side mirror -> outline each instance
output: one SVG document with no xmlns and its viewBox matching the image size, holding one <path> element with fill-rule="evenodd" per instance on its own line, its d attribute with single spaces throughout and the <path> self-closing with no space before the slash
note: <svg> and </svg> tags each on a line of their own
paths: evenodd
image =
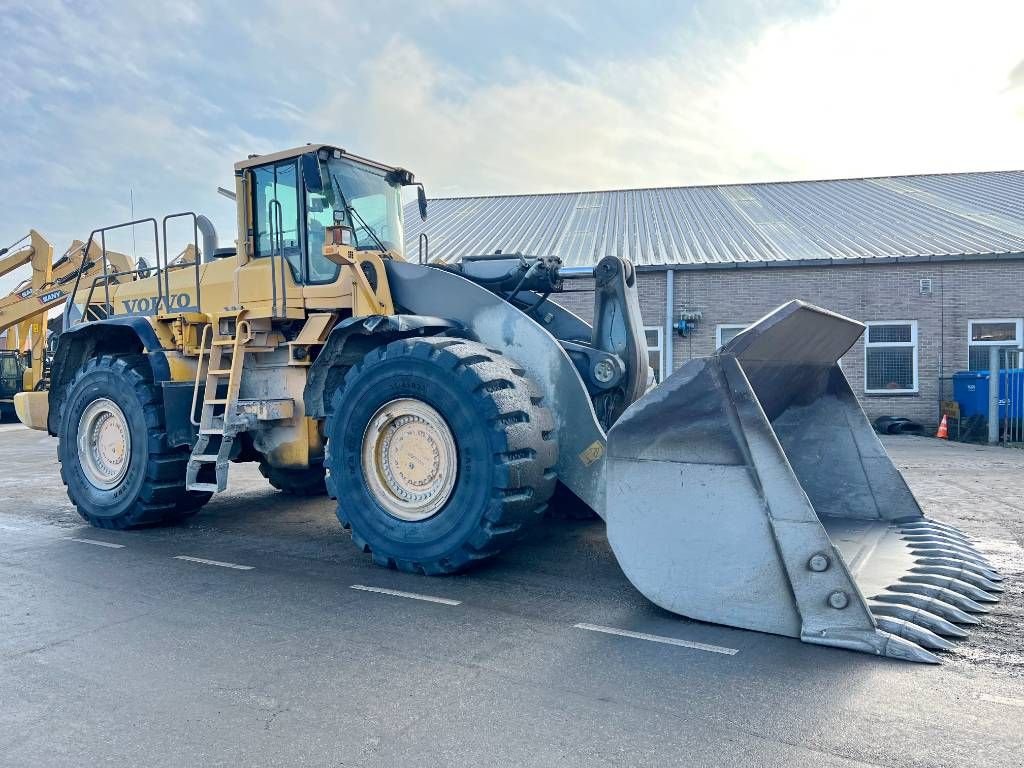
<svg viewBox="0 0 1024 768">
<path fill-rule="evenodd" d="M 421 219 L 425 221 L 427 218 L 427 198 L 423 185 L 418 185 L 417 190 L 417 197 L 419 212 Z"/>
</svg>

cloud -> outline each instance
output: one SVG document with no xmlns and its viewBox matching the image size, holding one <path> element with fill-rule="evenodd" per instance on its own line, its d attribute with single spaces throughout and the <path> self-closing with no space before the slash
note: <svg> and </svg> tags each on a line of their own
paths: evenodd
<svg viewBox="0 0 1024 768">
<path fill-rule="evenodd" d="M 1016 32 L 1024 26 L 1024 3 L 895 2 L 840 1 L 819 7 L 815 0 L 607 3 L 599 15 L 583 0 L 560 3 L 447 0 L 443 5 L 345 0 L 254 0 L 241 18 L 231 0 L 114 2 L 101 6 L 56 0 L 0 0 L 5 55 L 0 58 L 0 240 L 11 242 L 33 226 L 51 235 L 58 249 L 96 227 L 127 218 L 131 196 L 139 216 L 193 209 L 213 217 L 225 242 L 234 236 L 233 208 L 214 189 L 230 183 L 231 165 L 251 152 L 268 152 L 310 141 L 327 141 L 414 170 L 434 195 L 547 191 L 1024 167 L 1024 46 Z"/>
<path fill-rule="evenodd" d="M 972 5 L 923 0 L 899 3 L 839 2 L 824 13 L 767 24 L 749 39 L 689 44 L 686 30 L 679 30 L 679 50 L 606 59 L 597 52 L 562 74 L 519 63 L 514 77 L 480 83 L 426 52 L 412 37 L 396 35 L 361 71 L 362 92 L 337 95 L 314 112 L 314 124 L 324 128 L 345 122 L 358 133 L 360 151 L 408 165 L 428 182 L 433 195 L 540 191 L 993 169 L 1024 166 L 1024 93 L 1007 90 L 1008 77 L 1024 51 L 1016 31 L 1024 27 L 1024 5 L 1017 3 Z"/>
</svg>

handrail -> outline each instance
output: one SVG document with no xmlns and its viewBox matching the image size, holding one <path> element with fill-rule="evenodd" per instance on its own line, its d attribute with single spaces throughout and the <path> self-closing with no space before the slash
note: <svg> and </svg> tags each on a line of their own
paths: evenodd
<svg viewBox="0 0 1024 768">
<path fill-rule="evenodd" d="M 285 216 L 281 204 L 275 200 L 274 202 L 278 208 L 278 258 L 282 261 L 279 265 L 281 277 L 281 317 L 288 317 L 288 283 L 285 278 L 285 267 L 288 266 L 288 262 L 285 258 Z"/>
<path fill-rule="evenodd" d="M 421 232 L 418 239 L 419 257 L 419 264 L 421 265 L 425 264 L 427 259 L 429 259 L 429 239 L 426 232 Z"/>
<path fill-rule="evenodd" d="M 142 275 L 143 272 L 149 270 L 136 269 L 128 270 L 116 271 L 112 273 L 95 276 L 92 281 L 85 301 L 83 307 L 83 318 L 91 302 L 92 296 L 97 285 L 103 280 L 107 286 L 112 279 L 127 275 Z M 109 290 L 108 288 L 105 311 L 111 315 L 111 305 L 109 301 Z"/>
<path fill-rule="evenodd" d="M 268 201 L 268 236 L 270 247 L 269 257 L 271 268 L 272 305 L 271 309 L 273 317 L 277 317 L 277 285 L 275 251 L 275 243 L 277 242 L 276 231 L 276 223 L 279 218 L 274 216 L 275 207 L 279 211 L 281 207 L 279 202 L 275 199 Z M 279 219 L 281 220 L 283 227 L 283 219 Z"/>
<path fill-rule="evenodd" d="M 187 217 L 191 217 L 193 225 L 193 244 L 195 256 L 194 266 L 195 276 L 195 305 L 197 312 L 201 306 L 200 288 L 201 282 L 201 261 L 199 249 L 199 239 L 198 216 L 194 211 L 184 212 L 166 215 L 162 221 L 163 247 L 163 273 L 165 292 L 167 299 L 165 310 L 170 310 L 169 264 L 167 246 L 167 222 L 172 219 Z M 159 255 L 157 265 L 159 282 L 160 263 L 159 265 Z M 187 265 L 177 265 L 182 268 Z"/>
<path fill-rule="evenodd" d="M 206 344 L 207 332 L 210 332 L 211 347 L 212 352 L 212 333 L 213 327 L 211 323 L 204 325 L 200 336 L 199 345 L 199 352 L 190 413 L 190 421 L 193 426 L 200 427 L 200 421 L 196 419 L 195 415 L 196 407 L 198 400 L 199 384 L 201 376 L 204 352 Z"/>
<path fill-rule="evenodd" d="M 195 307 L 197 311 L 201 305 L 201 260 L 199 254 L 199 236 L 198 217 L 195 212 L 187 211 L 164 216 L 158 228 L 158 221 L 153 217 L 138 219 L 93 230 L 82 249 L 81 263 L 75 273 L 71 299 L 65 307 L 65 318 L 70 318 L 70 308 L 79 289 L 82 276 L 95 262 L 89 262 L 89 256 L 92 245 L 99 239 L 104 274 L 95 277 L 90 285 L 81 316 L 76 322 L 84 322 L 96 288 L 102 280 L 104 291 L 105 311 L 111 315 L 110 285 L 115 276 L 136 275 L 143 277 L 143 269 L 125 270 L 111 273 L 107 254 L 106 237 L 108 232 L 144 224 L 152 225 L 154 241 L 154 253 L 156 276 L 156 313 L 170 310 L 170 291 L 169 270 L 190 266 L 186 264 L 169 265 L 167 226 L 170 220 L 185 217 L 191 218 L 193 225 L 193 246 L 196 256 L 192 265 L 195 275 Z M 163 237 L 161 248 L 161 232 Z"/>
<path fill-rule="evenodd" d="M 271 270 L 273 313 L 277 317 L 277 275 L 274 264 L 275 257 L 281 261 L 278 266 L 280 277 L 281 310 L 280 316 L 285 317 L 287 313 L 287 305 L 286 260 L 284 254 L 283 221 L 282 206 L 278 200 L 273 199 L 268 202 L 268 221 L 269 227 Z"/>
<path fill-rule="evenodd" d="M 153 227 L 154 243 L 154 252 L 159 263 L 159 238 L 157 221 L 152 216 L 119 224 L 93 230 L 82 249 L 82 262 L 77 273 L 74 286 L 65 309 L 67 315 L 70 308 L 78 291 L 82 274 L 92 245 L 97 235 L 99 235 L 101 248 L 103 268 L 103 276 L 105 280 L 105 297 L 107 310 L 109 314 L 110 303 L 109 298 L 109 267 L 105 239 L 107 232 L 141 224 L 151 223 Z M 94 281 L 82 310 L 81 318 L 79 322 L 84 321 L 95 286 Z M 158 306 L 164 303 L 162 292 L 162 287 L 158 278 L 157 282 L 158 296 Z"/>
</svg>

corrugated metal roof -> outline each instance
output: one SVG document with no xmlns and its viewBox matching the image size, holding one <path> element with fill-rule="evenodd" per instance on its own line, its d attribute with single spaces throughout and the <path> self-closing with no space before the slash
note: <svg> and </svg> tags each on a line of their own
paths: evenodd
<svg viewBox="0 0 1024 768">
<path fill-rule="evenodd" d="M 802 261 L 1024 253 L 1024 170 L 854 179 L 437 199 L 430 200 L 428 221 L 421 223 L 413 202 L 406 210 L 406 252 L 415 255 L 420 232 L 428 233 L 431 257 L 452 261 L 468 255 L 501 251 L 560 256 L 567 266 L 591 266 L 606 254 L 625 256 L 640 266 L 679 266 Z"/>
</svg>

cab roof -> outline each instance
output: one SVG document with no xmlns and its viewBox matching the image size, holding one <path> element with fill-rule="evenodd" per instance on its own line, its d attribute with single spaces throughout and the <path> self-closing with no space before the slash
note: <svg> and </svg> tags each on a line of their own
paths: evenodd
<svg viewBox="0 0 1024 768">
<path fill-rule="evenodd" d="M 342 156 L 354 161 L 360 163 L 386 171 L 405 170 L 400 168 L 382 163 L 350 153 L 343 149 L 334 145 L 319 143 L 308 143 L 302 146 L 263 155 L 251 155 L 245 160 L 235 163 L 234 168 L 236 172 L 278 161 L 300 156 L 307 153 L 316 152 L 322 149 L 333 153 L 337 152 Z"/>
</svg>

